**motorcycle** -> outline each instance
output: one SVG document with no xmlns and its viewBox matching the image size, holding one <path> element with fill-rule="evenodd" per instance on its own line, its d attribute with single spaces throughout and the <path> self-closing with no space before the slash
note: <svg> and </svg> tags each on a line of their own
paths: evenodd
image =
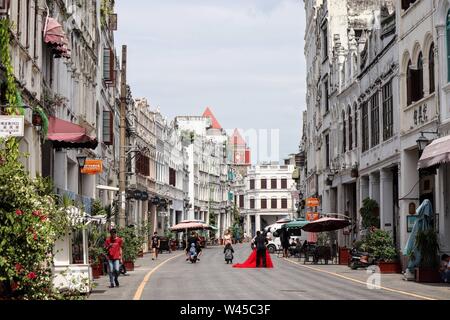
<svg viewBox="0 0 450 320">
<path fill-rule="evenodd" d="M 192 263 L 196 263 L 198 259 L 198 255 L 197 250 L 195 247 L 192 247 L 189 252 L 189 261 Z"/>
<path fill-rule="evenodd" d="M 376 265 L 377 259 L 368 253 L 359 251 L 355 248 L 353 248 L 350 252 L 351 257 L 348 264 L 351 269 L 355 270 L 359 268 L 366 268 L 372 265 Z"/>
</svg>

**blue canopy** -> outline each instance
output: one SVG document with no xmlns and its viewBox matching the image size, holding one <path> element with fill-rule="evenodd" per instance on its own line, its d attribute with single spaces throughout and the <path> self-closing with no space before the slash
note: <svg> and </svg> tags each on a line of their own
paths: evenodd
<svg viewBox="0 0 450 320">
<path fill-rule="evenodd" d="M 421 259 L 420 253 L 416 245 L 416 236 L 419 231 L 425 231 L 433 227 L 432 224 L 433 214 L 432 203 L 427 199 L 422 202 L 422 203 L 416 211 L 416 213 L 418 216 L 404 250 L 403 254 L 409 257 L 409 261 L 407 269 L 411 272 L 417 267 Z"/>
</svg>

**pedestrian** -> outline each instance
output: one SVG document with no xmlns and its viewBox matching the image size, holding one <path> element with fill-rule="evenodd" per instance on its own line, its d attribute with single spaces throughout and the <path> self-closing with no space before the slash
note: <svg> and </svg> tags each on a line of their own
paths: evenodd
<svg viewBox="0 0 450 320">
<path fill-rule="evenodd" d="M 231 263 L 232 265 L 234 250 L 231 244 L 228 243 L 225 247 L 224 250 L 224 254 L 225 260 L 227 264 Z"/>
<path fill-rule="evenodd" d="M 160 245 L 160 238 L 155 230 L 154 234 L 151 239 L 152 245 L 153 255 L 152 260 L 153 260 L 157 259 L 159 251 Z"/>
<path fill-rule="evenodd" d="M 288 258 L 289 256 L 289 250 L 290 242 L 289 244 L 290 237 L 289 233 L 287 229 L 288 228 L 282 228 L 281 231 L 280 239 L 282 248 L 283 250 L 283 256 L 284 258 Z"/>
<path fill-rule="evenodd" d="M 266 246 L 268 242 L 267 238 L 259 231 L 257 231 L 257 235 L 255 239 L 256 253 L 256 268 L 260 267 L 261 263 L 260 263 L 262 258 L 262 264 L 265 269 L 267 267 L 266 258 Z"/>
<path fill-rule="evenodd" d="M 106 239 L 105 243 L 105 247 L 108 252 L 109 273 L 110 283 L 110 288 L 119 287 L 119 283 L 118 279 L 120 271 L 120 260 L 122 259 L 121 254 L 123 242 L 121 238 L 117 236 L 117 232 L 116 229 L 110 229 L 110 237 Z"/>
<path fill-rule="evenodd" d="M 231 244 L 232 244 L 232 237 L 231 233 L 229 229 L 227 229 L 224 236 L 224 242 L 223 240 L 224 248 L 228 243 Z"/>
</svg>

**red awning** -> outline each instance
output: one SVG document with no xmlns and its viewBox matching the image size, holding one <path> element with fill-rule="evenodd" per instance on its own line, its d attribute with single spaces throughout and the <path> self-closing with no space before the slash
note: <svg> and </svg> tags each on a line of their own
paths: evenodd
<svg viewBox="0 0 450 320">
<path fill-rule="evenodd" d="M 66 35 L 63 30 L 61 24 L 55 19 L 48 17 L 46 23 L 44 34 L 44 42 L 52 46 L 54 51 L 56 55 L 63 56 L 70 59 L 70 51 L 68 48 L 69 42 Z"/>
<path fill-rule="evenodd" d="M 48 140 L 52 141 L 55 148 L 87 148 L 94 149 L 97 147 L 98 143 L 97 139 L 91 137 L 86 134 L 86 129 L 76 124 L 53 117 L 49 117 Z"/>
<path fill-rule="evenodd" d="M 442 138 L 435 140 L 429 145 L 425 149 L 418 163 L 418 168 L 421 169 L 428 168 L 442 163 L 446 163 L 450 162 L 450 135 Z"/>
</svg>

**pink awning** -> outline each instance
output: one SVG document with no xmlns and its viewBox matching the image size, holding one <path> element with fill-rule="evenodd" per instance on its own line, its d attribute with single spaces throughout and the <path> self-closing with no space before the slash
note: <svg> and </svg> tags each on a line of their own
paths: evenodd
<svg viewBox="0 0 450 320">
<path fill-rule="evenodd" d="M 450 135 L 442 138 L 435 140 L 429 145 L 425 149 L 418 163 L 418 169 L 422 169 L 431 167 L 442 163 L 446 163 L 450 162 Z"/>
<path fill-rule="evenodd" d="M 52 46 L 54 51 L 56 55 L 65 57 L 70 59 L 70 51 L 68 48 L 69 42 L 65 33 L 61 25 L 57 20 L 49 17 L 47 17 L 44 33 L 44 42 Z"/>
<path fill-rule="evenodd" d="M 98 143 L 97 139 L 89 136 L 86 133 L 86 129 L 76 124 L 53 117 L 49 117 L 48 140 L 52 141 L 55 148 L 87 148 L 94 149 L 97 147 Z"/>
</svg>

